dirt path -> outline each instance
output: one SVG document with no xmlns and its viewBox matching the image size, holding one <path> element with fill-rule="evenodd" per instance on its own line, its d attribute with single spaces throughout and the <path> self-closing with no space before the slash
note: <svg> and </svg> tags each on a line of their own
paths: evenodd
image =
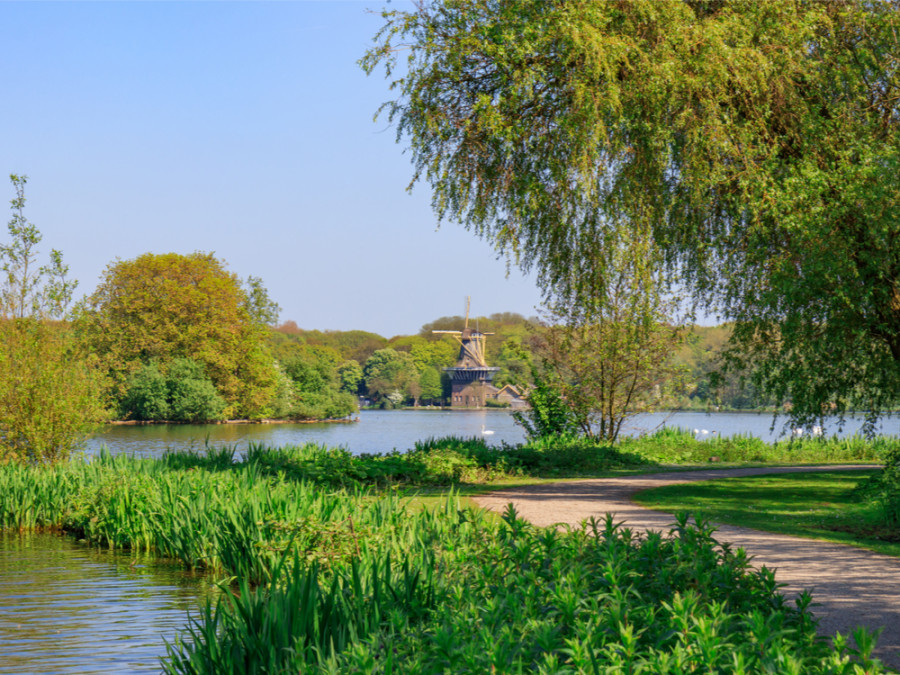
<svg viewBox="0 0 900 675">
<path fill-rule="evenodd" d="M 831 635 L 838 631 L 847 635 L 859 624 L 874 629 L 884 627 L 876 652 L 877 657 L 893 668 L 900 669 L 900 559 L 847 546 L 723 525 L 718 528 L 717 538 L 743 548 L 754 558 L 754 564 L 776 569 L 776 579 L 786 585 L 785 592 L 791 596 L 806 588 L 812 591 L 821 633 Z M 511 501 L 521 516 L 541 527 L 562 523 L 577 524 L 591 516 L 600 517 L 609 512 L 629 527 L 667 531 L 674 521 L 672 515 L 643 508 L 631 502 L 631 496 L 638 491 L 660 486 L 731 477 L 779 473 L 873 468 L 860 465 L 727 469 L 651 474 L 530 486 L 495 492 L 474 499 L 480 506 L 501 512 Z"/>
</svg>

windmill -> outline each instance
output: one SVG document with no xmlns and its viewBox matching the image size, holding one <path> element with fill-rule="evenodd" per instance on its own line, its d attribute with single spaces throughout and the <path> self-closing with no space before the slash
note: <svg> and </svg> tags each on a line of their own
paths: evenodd
<svg viewBox="0 0 900 675">
<path fill-rule="evenodd" d="M 465 322 L 463 330 L 436 330 L 432 333 L 453 335 L 460 346 L 459 356 L 455 367 L 443 369 L 451 376 L 452 390 L 451 402 L 453 407 L 484 407 L 487 395 L 495 391 L 494 387 L 490 384 L 495 374 L 501 368 L 488 366 L 486 360 L 486 337 L 494 333 L 485 333 L 469 327 L 470 297 L 467 297 Z"/>
</svg>

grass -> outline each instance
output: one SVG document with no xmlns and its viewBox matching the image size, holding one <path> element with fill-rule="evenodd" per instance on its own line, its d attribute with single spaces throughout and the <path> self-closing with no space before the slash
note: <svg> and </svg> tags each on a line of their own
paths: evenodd
<svg viewBox="0 0 900 675">
<path fill-rule="evenodd" d="M 671 512 L 687 511 L 714 522 L 751 528 L 771 532 L 818 539 L 865 548 L 892 556 L 900 556 L 900 531 L 881 525 L 881 515 L 877 504 L 861 500 L 853 494 L 853 489 L 865 478 L 877 472 L 860 471 L 783 474 L 733 478 L 670 486 L 643 491 L 633 497 L 634 501 L 650 508 Z"/>
<path fill-rule="evenodd" d="M 787 465 L 862 462 L 880 463 L 891 450 L 900 447 L 900 438 L 880 436 L 870 440 L 860 436 L 817 438 L 807 437 L 770 443 L 748 435 L 709 438 L 705 440 L 697 440 L 689 429 L 665 428 L 641 438 L 623 440 L 619 447 L 620 452 L 636 454 L 651 463 L 685 465 L 707 465 L 711 463 L 719 463 L 735 465 Z"/>
</svg>

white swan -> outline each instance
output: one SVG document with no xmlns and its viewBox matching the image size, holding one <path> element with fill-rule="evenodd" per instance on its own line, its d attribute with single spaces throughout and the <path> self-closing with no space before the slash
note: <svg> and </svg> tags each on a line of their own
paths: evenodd
<svg viewBox="0 0 900 675">
<path fill-rule="evenodd" d="M 485 426 L 483 423 L 481 430 L 482 435 L 493 435 L 495 432 L 492 430 L 487 430 L 486 431 Z"/>
</svg>

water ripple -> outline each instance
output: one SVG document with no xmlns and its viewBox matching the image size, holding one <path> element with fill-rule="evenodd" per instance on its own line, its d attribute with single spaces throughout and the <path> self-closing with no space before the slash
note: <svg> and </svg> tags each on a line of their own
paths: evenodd
<svg viewBox="0 0 900 675">
<path fill-rule="evenodd" d="M 89 549 L 67 538 L 53 535 L 0 535 L 0 673 L 159 673 L 159 658 L 165 654 L 164 640 L 173 641 L 177 632 L 187 624 L 187 613 L 197 608 L 199 598 L 209 591 L 209 582 L 173 567 L 150 565 L 147 559 Z"/>
</svg>

